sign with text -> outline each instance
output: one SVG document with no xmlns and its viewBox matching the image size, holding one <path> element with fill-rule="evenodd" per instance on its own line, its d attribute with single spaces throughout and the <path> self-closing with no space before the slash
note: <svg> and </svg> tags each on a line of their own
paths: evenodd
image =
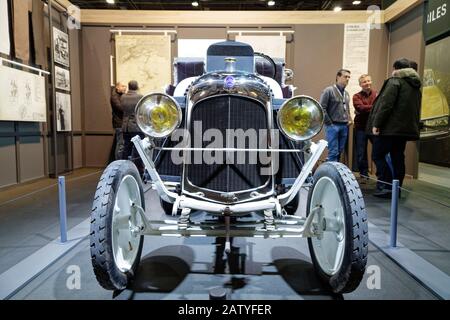
<svg viewBox="0 0 450 320">
<path fill-rule="evenodd" d="M 431 0 L 426 2 L 425 16 L 424 21 L 424 29 L 425 39 L 427 42 L 436 38 L 450 31 L 450 0 Z"/>
</svg>

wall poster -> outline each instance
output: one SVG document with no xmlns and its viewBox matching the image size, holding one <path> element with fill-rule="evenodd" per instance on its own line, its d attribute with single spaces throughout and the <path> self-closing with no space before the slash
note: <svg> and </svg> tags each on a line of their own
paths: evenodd
<svg viewBox="0 0 450 320">
<path fill-rule="evenodd" d="M 5 53 L 3 54 L 9 55 L 10 53 L 10 43 L 9 24 L 8 5 L 8 1 L 6 0 L 0 0 L 0 52 Z"/>
<path fill-rule="evenodd" d="M 170 35 L 165 36 L 161 35 L 115 35 L 116 53 L 116 80 L 127 83 L 131 80 L 137 80 L 140 88 L 140 93 L 144 95 L 153 92 L 163 92 L 166 86 L 171 83 L 171 39 Z"/>
<path fill-rule="evenodd" d="M 28 72 L 0 65 L 0 98 L 0 120 L 13 121 L 46 122 L 46 102 L 45 77 Z"/>
<path fill-rule="evenodd" d="M 354 117 L 354 111 L 352 99 L 353 95 L 361 90 L 358 79 L 363 74 L 367 74 L 368 72 L 369 49 L 370 37 L 370 25 L 366 23 L 359 24 L 345 24 L 344 37 L 343 66 L 343 68 L 351 71 L 351 78 L 346 89 L 350 95 L 350 112 L 353 119 Z"/>
<path fill-rule="evenodd" d="M 190 57 L 203 58 L 206 62 L 207 50 L 211 44 L 225 41 L 225 39 L 178 39 L 178 57 Z"/>
<path fill-rule="evenodd" d="M 285 60 L 286 56 L 286 36 L 262 35 L 264 36 L 236 36 L 236 41 L 246 43 L 252 46 L 253 50 L 256 52 L 262 53 L 271 57 L 272 58 L 280 58 Z"/>
</svg>

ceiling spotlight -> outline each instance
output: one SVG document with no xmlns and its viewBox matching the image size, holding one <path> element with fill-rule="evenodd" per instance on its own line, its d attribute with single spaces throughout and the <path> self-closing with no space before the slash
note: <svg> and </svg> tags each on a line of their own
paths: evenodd
<svg viewBox="0 0 450 320">
<path fill-rule="evenodd" d="M 105 1 L 109 4 L 115 4 L 115 0 L 107 0 Z"/>
<path fill-rule="evenodd" d="M 268 1 L 267 5 L 268 3 L 268 6 L 274 6 L 275 5 L 275 1 Z"/>
<path fill-rule="evenodd" d="M 198 7 L 199 5 L 198 1 L 194 1 L 191 3 L 193 7 Z"/>
<path fill-rule="evenodd" d="M 342 11 L 342 7 L 337 6 L 336 7 L 335 6 L 333 10 L 334 12 L 338 12 Z"/>
<path fill-rule="evenodd" d="M 361 1 L 353 1 L 352 4 L 355 5 L 360 5 L 361 3 Z"/>
</svg>

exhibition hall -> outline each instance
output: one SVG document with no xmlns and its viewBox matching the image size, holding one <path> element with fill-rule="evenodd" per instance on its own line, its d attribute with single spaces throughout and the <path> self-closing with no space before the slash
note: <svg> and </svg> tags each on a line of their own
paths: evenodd
<svg viewBox="0 0 450 320">
<path fill-rule="evenodd" d="M 450 0 L 275 0 L 174 0 L 0 0 L 0 300 L 135 300 L 184 302 L 167 311 L 171 316 L 272 315 L 277 312 L 275 301 L 300 300 L 450 300 Z M 210 300 L 227 301 L 223 309 L 205 307 Z"/>
</svg>

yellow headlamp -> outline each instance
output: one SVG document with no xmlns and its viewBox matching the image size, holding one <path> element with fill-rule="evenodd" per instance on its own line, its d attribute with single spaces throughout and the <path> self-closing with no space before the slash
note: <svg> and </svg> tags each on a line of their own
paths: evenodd
<svg viewBox="0 0 450 320">
<path fill-rule="evenodd" d="M 181 109 L 177 102 L 171 97 L 165 94 L 151 94 L 142 98 L 138 103 L 135 110 L 136 120 L 139 127 L 145 134 L 155 138 L 162 138 L 171 134 L 174 130 L 178 128 L 181 123 L 182 117 Z"/>
<path fill-rule="evenodd" d="M 278 125 L 282 132 L 290 139 L 296 141 L 302 141 L 311 139 L 320 132 L 323 125 L 324 115 L 321 105 L 317 101 L 310 97 L 306 96 L 299 96 L 292 98 L 285 102 L 280 109 L 277 116 Z"/>
</svg>

